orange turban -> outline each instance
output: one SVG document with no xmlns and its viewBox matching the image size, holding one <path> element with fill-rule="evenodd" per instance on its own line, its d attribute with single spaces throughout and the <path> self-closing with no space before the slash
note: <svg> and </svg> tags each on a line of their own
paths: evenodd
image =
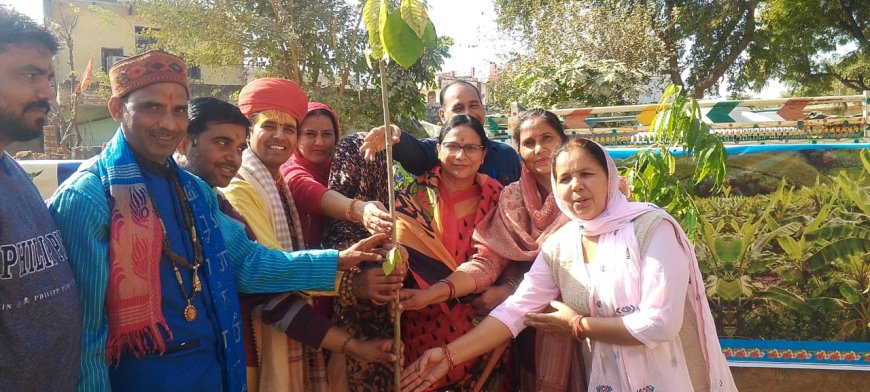
<svg viewBox="0 0 870 392">
<path fill-rule="evenodd" d="M 239 95 L 239 107 L 243 114 L 249 118 L 256 113 L 268 110 L 277 110 L 288 114 L 295 118 L 297 124 L 301 123 L 307 113 L 308 96 L 295 82 L 280 78 L 260 78 L 252 81 L 243 87 Z"/>
<path fill-rule="evenodd" d="M 136 90 L 153 84 L 166 82 L 175 83 L 183 86 L 189 95 L 187 68 L 183 60 L 177 56 L 158 50 L 152 50 L 120 61 L 112 65 L 109 73 L 112 96 L 118 98 L 123 97 Z"/>
</svg>

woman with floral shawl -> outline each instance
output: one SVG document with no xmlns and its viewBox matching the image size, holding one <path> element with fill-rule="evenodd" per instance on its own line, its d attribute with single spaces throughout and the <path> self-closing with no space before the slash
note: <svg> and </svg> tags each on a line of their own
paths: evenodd
<svg viewBox="0 0 870 392">
<path fill-rule="evenodd" d="M 694 251 L 681 228 L 671 216 L 652 204 L 630 202 L 619 192 L 616 167 L 604 148 L 589 140 L 575 137 L 555 152 L 552 180 L 558 206 L 572 220 L 547 239 L 532 267 L 515 294 L 496 309 L 474 330 L 446 346 L 429 350 L 406 370 L 402 385 L 405 391 L 426 390 L 453 366 L 492 348 L 530 326 L 546 331 L 569 333 L 578 341 L 587 341 L 590 351 L 587 363 L 588 391 L 737 391 L 721 350 Z M 551 313 L 540 313 L 548 304 L 557 310 Z M 560 295 L 565 303 L 554 301 Z"/>
<path fill-rule="evenodd" d="M 484 146 L 487 139 L 481 123 L 469 115 L 456 115 L 442 129 L 436 149 L 441 164 L 398 190 L 396 200 L 398 237 L 409 253 L 409 272 L 405 287 L 424 289 L 446 278 L 474 252 L 471 238 L 475 227 L 496 205 L 502 187 L 496 180 L 477 172 L 486 151 Z M 445 344 L 473 328 L 472 323 L 477 315 L 473 306 L 460 299 L 403 313 L 402 340 L 405 346 L 405 357 L 410 361 L 415 360 L 428 348 Z M 477 377 L 482 372 L 483 360 L 470 360 L 442 377 L 433 385 L 434 389 L 470 390 Z M 506 385 L 505 377 L 490 377 L 491 383 L 486 390 L 498 390 L 500 385 Z M 496 374 L 506 374 L 500 366 Z"/>
</svg>

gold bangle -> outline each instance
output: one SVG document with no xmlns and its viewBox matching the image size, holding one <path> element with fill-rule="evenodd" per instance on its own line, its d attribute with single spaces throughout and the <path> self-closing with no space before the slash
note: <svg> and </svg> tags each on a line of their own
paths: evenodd
<svg viewBox="0 0 870 392">
<path fill-rule="evenodd" d="M 345 219 L 351 222 L 356 222 L 358 221 L 354 220 L 351 214 L 352 211 L 355 203 L 359 202 L 360 201 L 356 199 L 352 199 L 352 200 L 345 210 Z"/>
<path fill-rule="evenodd" d="M 340 351 L 340 353 L 347 355 L 346 348 L 347 350 L 347 346 L 349 343 L 353 338 L 352 336 L 348 336 L 344 341 L 341 346 Z"/>
</svg>

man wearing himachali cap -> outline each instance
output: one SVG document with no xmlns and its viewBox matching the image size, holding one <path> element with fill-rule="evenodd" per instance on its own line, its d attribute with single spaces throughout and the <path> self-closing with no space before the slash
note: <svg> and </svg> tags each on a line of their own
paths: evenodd
<svg viewBox="0 0 870 392">
<path fill-rule="evenodd" d="M 221 213 L 215 195 L 204 181 L 180 169 L 171 156 L 186 133 L 188 123 L 187 104 L 189 95 L 186 64 L 178 57 L 161 51 L 152 51 L 117 62 L 110 71 L 112 97 L 108 103 L 110 114 L 121 126 L 99 156 L 86 162 L 55 192 L 48 206 L 63 236 L 75 278 L 79 286 L 84 314 L 79 391 L 245 391 L 246 387 L 240 311 L 236 291 L 255 293 L 333 289 L 337 270 L 348 269 L 362 261 L 382 259 L 368 250 L 386 237 L 372 237 L 345 251 L 325 250 L 284 253 L 249 241 L 241 224 Z"/>
</svg>

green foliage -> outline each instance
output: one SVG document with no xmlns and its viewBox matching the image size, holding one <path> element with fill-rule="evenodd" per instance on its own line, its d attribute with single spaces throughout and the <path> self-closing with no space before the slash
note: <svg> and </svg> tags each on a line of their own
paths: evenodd
<svg viewBox="0 0 870 392">
<path fill-rule="evenodd" d="M 383 48 L 390 58 L 406 69 L 411 67 L 421 56 L 424 48 L 436 42 L 434 26 L 429 20 L 425 5 L 419 0 L 402 0 L 397 10 L 391 10 L 391 0 L 365 0 L 363 7 L 364 16 L 363 20 L 368 31 L 369 44 L 372 49 L 372 58 L 377 61 L 383 60 L 383 55 L 379 49 Z M 375 3 L 379 3 L 379 13 L 374 13 Z"/>
<path fill-rule="evenodd" d="M 560 63 L 530 68 L 516 76 L 514 82 L 521 93 L 517 100 L 528 107 L 578 107 L 602 105 L 617 105 L 635 101 L 643 94 L 647 92 L 643 82 L 649 78 L 645 72 L 628 68 L 625 64 L 615 60 L 588 61 L 577 58 L 571 58 Z"/>
<path fill-rule="evenodd" d="M 630 161 L 630 166 L 625 174 L 632 185 L 632 193 L 639 199 L 657 204 L 677 218 L 685 228 L 690 238 L 694 238 L 698 217 L 698 211 L 695 204 L 693 184 L 697 184 L 707 178 L 711 178 L 713 190 L 720 188 L 725 177 L 727 160 L 723 144 L 720 139 L 711 133 L 708 125 L 701 121 L 701 112 L 696 100 L 683 94 L 681 88 L 671 84 L 664 93 L 650 131 L 655 134 L 655 142 L 643 150 Z M 675 175 L 676 159 L 672 151 L 678 148 L 690 156 L 695 168 L 691 178 L 691 184 L 687 184 Z"/>
<path fill-rule="evenodd" d="M 696 249 L 717 324 L 726 335 L 770 339 L 870 341 L 870 226 L 870 217 L 859 207 L 870 191 L 870 151 L 860 151 L 865 171 L 850 178 L 849 184 L 818 181 L 813 185 L 797 189 L 783 180 L 774 192 L 750 197 L 734 196 L 702 198 L 696 201 L 701 219 Z M 844 190 L 848 187 L 853 188 L 851 193 Z"/>
<path fill-rule="evenodd" d="M 390 275 L 394 270 L 398 266 L 403 262 L 401 254 L 396 248 L 388 250 L 387 256 L 385 260 L 382 265 L 383 270 L 385 275 Z"/>
<path fill-rule="evenodd" d="M 767 0 L 760 8 L 759 17 L 760 27 L 755 41 L 749 46 L 745 60 L 739 66 L 741 72 L 735 74 L 735 88 L 750 87 L 759 92 L 770 78 L 779 78 L 795 88 L 797 95 L 828 95 L 832 93 L 844 94 L 839 87 L 844 87 L 855 92 L 870 89 L 870 40 L 870 9 L 864 1 Z"/>
<path fill-rule="evenodd" d="M 653 75 L 666 75 L 672 83 L 685 86 L 692 97 L 698 98 L 717 87 L 723 75 L 736 72 L 734 66 L 747 46 L 754 40 L 756 31 L 755 10 L 760 0 L 718 1 L 690 0 L 653 0 L 645 1 L 621 0 L 554 0 L 538 1 L 516 0 L 496 0 L 497 21 L 503 29 L 516 33 L 528 42 L 533 59 L 541 59 L 538 64 L 546 64 L 546 59 L 556 54 L 564 58 L 579 56 L 589 59 L 606 59 L 620 61 L 632 69 L 643 70 Z"/>
<path fill-rule="evenodd" d="M 381 33 L 385 49 L 390 58 L 403 67 L 408 68 L 412 66 L 422 54 L 424 46 L 422 38 L 422 34 L 418 37 L 413 29 L 405 21 L 401 12 L 392 12 L 389 15 Z"/>
<path fill-rule="evenodd" d="M 189 64 L 209 67 L 242 65 L 256 76 L 284 77 L 298 82 L 312 99 L 328 103 L 341 118 L 343 131 L 347 132 L 367 130 L 379 123 L 381 116 L 379 101 L 379 69 L 366 66 L 367 36 L 363 23 L 373 17 L 379 21 L 380 1 L 357 3 L 340 0 L 328 0 L 312 2 L 299 0 L 215 0 L 206 2 L 198 0 L 136 0 L 137 12 L 154 28 L 146 34 L 157 41 L 154 45 L 182 55 Z M 435 75 L 448 56 L 452 39 L 436 39 L 433 29 L 420 60 L 407 70 L 391 64 L 387 68 L 391 78 L 390 99 L 394 103 L 393 116 L 400 127 L 412 131 L 420 127 L 415 120 L 425 116 L 425 101 L 419 92 L 420 86 L 433 84 Z"/>
</svg>

